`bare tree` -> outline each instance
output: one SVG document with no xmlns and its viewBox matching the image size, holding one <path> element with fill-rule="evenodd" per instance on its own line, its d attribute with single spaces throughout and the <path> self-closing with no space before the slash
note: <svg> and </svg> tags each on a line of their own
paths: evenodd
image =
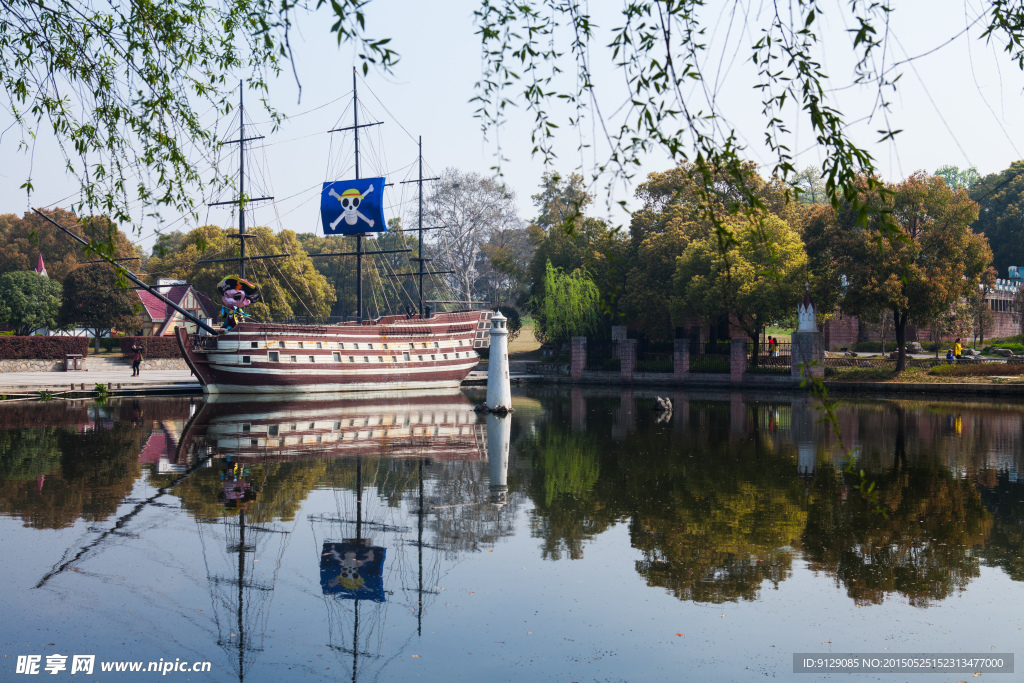
<svg viewBox="0 0 1024 683">
<path fill-rule="evenodd" d="M 528 228 L 521 226 L 495 229 L 491 232 L 486 243 L 481 245 L 481 258 L 477 261 L 480 278 L 478 288 L 485 292 L 488 299 L 496 304 L 504 304 L 515 305 L 528 295 L 529 287 L 529 279 L 528 268 L 535 249 Z"/>
<path fill-rule="evenodd" d="M 441 228 L 437 230 L 433 250 L 432 270 L 454 270 L 450 277 L 461 300 L 471 300 L 479 276 L 478 261 L 482 247 L 494 233 L 519 227 L 520 221 L 517 215 L 514 193 L 496 178 L 482 176 L 476 173 L 464 173 L 452 167 L 444 171 L 425 202 L 424 222 Z"/>
</svg>

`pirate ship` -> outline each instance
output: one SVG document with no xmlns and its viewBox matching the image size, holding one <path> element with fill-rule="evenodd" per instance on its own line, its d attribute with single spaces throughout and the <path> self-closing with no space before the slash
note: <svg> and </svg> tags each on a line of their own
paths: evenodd
<svg viewBox="0 0 1024 683">
<path fill-rule="evenodd" d="M 245 145 L 262 136 L 246 137 L 242 86 L 240 92 L 238 140 L 228 141 L 239 146 L 239 190 L 236 200 L 212 203 L 238 205 L 239 231 L 230 237 L 239 239 L 238 276 L 227 276 L 218 287 L 222 298 L 224 325 L 219 329 L 185 309 L 112 258 L 98 253 L 138 288 L 147 291 L 197 327 L 196 334 L 179 327 L 174 331 L 184 358 L 206 394 L 363 391 L 458 387 L 479 360 L 477 349 L 488 348 L 491 311 L 472 309 L 473 301 L 424 301 L 423 278 L 448 272 L 427 270 L 423 247 L 423 215 L 423 166 L 421 138 L 418 180 L 419 197 L 418 242 L 417 271 L 404 274 L 418 277 L 418 307 L 408 307 L 404 315 L 365 316 L 362 282 L 364 256 L 413 251 L 408 249 L 366 251 L 362 247 L 367 228 L 386 230 L 381 201 L 385 178 L 359 178 L 359 130 L 380 122 L 359 124 L 357 78 L 353 69 L 353 125 L 329 132 L 352 132 L 355 144 L 354 180 L 322 183 L 321 218 L 326 235 L 346 234 L 356 236 L 356 252 L 314 254 L 310 257 L 356 257 L 357 316 L 336 323 L 304 324 L 252 320 L 242 311 L 245 304 L 258 300 L 259 292 L 245 278 L 248 260 L 286 257 L 290 254 L 246 255 L 246 240 L 256 235 L 246 232 L 245 205 L 274 197 L 249 197 L 245 190 Z M 36 208 L 35 213 L 85 247 L 89 243 Z M 433 312 L 429 304 L 460 305 L 459 311 Z M 209 262 L 236 261 L 229 258 L 205 260 Z"/>
<path fill-rule="evenodd" d="M 329 132 L 352 132 L 355 144 L 354 180 L 324 182 L 321 197 L 321 219 L 325 235 L 355 235 L 356 252 L 323 254 L 313 256 L 353 256 L 356 262 L 357 315 L 346 321 L 329 324 L 289 324 L 251 321 L 236 304 L 243 288 L 245 301 L 255 301 L 259 294 L 245 287 L 246 262 L 252 258 L 273 258 L 287 255 L 246 256 L 246 243 L 245 204 L 273 197 L 248 197 L 245 190 L 245 144 L 259 137 L 246 137 L 244 116 L 240 114 L 237 143 L 240 152 L 239 191 L 236 200 L 217 204 L 238 204 L 239 278 L 226 278 L 221 288 L 226 325 L 214 335 L 190 334 L 180 327 L 175 332 L 183 356 L 207 394 L 226 393 L 331 392 L 457 387 L 479 361 L 477 350 L 488 346 L 491 311 L 472 310 L 470 301 L 454 312 L 432 312 L 429 303 L 458 304 L 452 301 L 424 302 L 423 277 L 444 274 L 426 269 L 429 259 L 423 257 L 422 194 L 423 190 L 422 141 L 419 157 L 419 188 L 418 256 L 409 260 L 417 264 L 418 307 L 407 307 L 406 314 L 366 317 L 362 283 L 364 257 L 412 249 L 366 251 L 362 241 L 371 231 L 384 232 L 383 201 L 385 178 L 360 178 L 359 130 L 378 123 L 360 123 L 356 74 L 353 70 L 353 125 Z M 240 112 L 245 110 L 240 87 Z"/>
</svg>

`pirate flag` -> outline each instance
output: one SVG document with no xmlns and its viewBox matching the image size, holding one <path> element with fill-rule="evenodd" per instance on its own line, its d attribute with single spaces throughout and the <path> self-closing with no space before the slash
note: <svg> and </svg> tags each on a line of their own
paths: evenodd
<svg viewBox="0 0 1024 683">
<path fill-rule="evenodd" d="M 321 196 L 321 215 L 325 235 L 350 234 L 387 231 L 383 213 L 383 202 L 384 178 L 367 178 L 365 179 L 332 182 L 323 184 Z"/>
</svg>

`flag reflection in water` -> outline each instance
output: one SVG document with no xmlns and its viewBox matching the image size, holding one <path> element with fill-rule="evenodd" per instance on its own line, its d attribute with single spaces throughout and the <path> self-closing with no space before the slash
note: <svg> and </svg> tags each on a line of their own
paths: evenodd
<svg viewBox="0 0 1024 683">
<path fill-rule="evenodd" d="M 324 542 L 320 565 L 320 579 L 323 593 L 345 599 L 365 599 L 383 603 L 385 599 L 382 576 L 386 548 L 348 542 Z"/>
</svg>

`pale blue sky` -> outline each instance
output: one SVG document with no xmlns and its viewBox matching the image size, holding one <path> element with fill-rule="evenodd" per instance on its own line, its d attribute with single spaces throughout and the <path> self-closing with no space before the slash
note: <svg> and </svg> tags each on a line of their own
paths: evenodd
<svg viewBox="0 0 1024 683">
<path fill-rule="evenodd" d="M 869 87 L 856 86 L 834 93 L 855 138 L 874 154 L 883 177 L 896 181 L 919 169 L 933 171 L 942 164 L 975 165 L 982 174 L 999 171 L 1023 155 L 1024 141 L 1017 114 L 1023 103 L 1024 75 L 1001 51 L 980 41 L 977 27 L 946 44 L 974 19 L 979 2 L 936 1 L 900 4 L 892 16 L 888 62 L 938 49 L 902 67 L 900 89 L 892 98 L 891 127 L 904 129 L 895 143 L 875 144 L 884 122 L 878 113 L 868 121 L 877 93 Z M 392 76 L 371 72 L 361 99 L 370 112 L 386 123 L 369 134 L 378 158 L 364 157 L 363 175 L 386 171 L 390 181 L 413 178 L 416 152 L 413 136 L 423 135 L 427 174 L 434 175 L 447 166 L 484 173 L 496 163 L 493 140 L 485 143 L 470 102 L 481 71 L 480 47 L 471 16 L 477 0 L 448 0 L 443 3 L 377 0 L 369 5 L 368 26 L 372 36 L 390 36 L 402 59 Z M 267 169 L 265 184 L 281 202 L 258 209 L 249 222 L 310 232 L 318 227 L 318 187 L 328 173 L 343 167 L 339 157 L 351 158 L 351 136 L 327 135 L 328 128 L 352 123 L 349 102 L 354 49 L 338 45 L 329 32 L 330 14 L 323 11 L 301 19 L 292 40 L 303 91 L 300 103 L 292 71 L 286 70 L 272 87 L 272 104 L 291 117 L 277 133 L 261 125 L 267 147 L 254 150 L 255 160 Z M 765 146 L 760 93 L 753 89 L 756 72 L 750 61 L 750 47 L 765 19 L 757 13 L 768 9 L 755 4 L 749 11 L 747 25 L 708 9 L 708 77 L 717 79 L 717 101 L 729 124 L 748 146 L 747 156 L 764 165 L 773 161 Z M 18 138 L 11 130 L 0 141 L 0 212 L 24 213 L 29 202 L 19 187 L 34 163 L 34 206 L 66 205 L 77 188 L 65 175 L 56 143 L 42 135 L 33 158 L 16 150 Z M 531 115 L 519 109 L 500 132 L 506 181 L 515 192 L 524 219 L 535 213 L 530 200 L 545 166 L 530 154 Z M 580 168 L 588 177 L 607 150 L 593 121 L 585 118 L 581 129 L 560 128 L 558 144 L 560 160 L 553 169 L 566 173 Z M 851 39 L 835 18 L 846 4 L 839 1 L 818 28 L 826 38 L 822 61 L 835 86 L 848 86 L 852 80 Z M 596 47 L 591 51 L 599 101 L 604 112 L 614 112 L 625 97 L 621 76 L 611 65 L 607 51 Z M 792 149 L 799 151 L 798 166 L 821 163 L 806 121 L 796 122 L 791 109 Z M 595 211 L 622 225 L 629 217 L 612 202 L 631 199 L 635 183 L 616 184 L 609 201 L 598 201 Z M 387 203 L 411 222 L 414 204 L 413 185 L 393 188 Z M 617 3 L 590 4 L 603 31 L 617 24 Z M 637 178 L 670 165 L 665 155 L 647 158 Z M 210 209 L 208 223 L 227 224 L 232 220 L 227 209 Z M 148 218 L 140 241 L 150 246 L 157 223 Z M 576 150 L 581 138 L 589 142 L 597 132 L 597 145 L 582 155 Z M 247 110 L 257 123 L 267 118 L 259 108 Z M 228 122 L 209 118 L 209 124 L 222 131 Z M 592 188 L 603 200 L 608 196 L 602 183 Z M 168 216 L 165 225 L 181 227 L 175 216 Z M 0 115 L 0 131 L 10 124 Z M 608 43 L 606 32 L 594 45 Z"/>
</svg>

